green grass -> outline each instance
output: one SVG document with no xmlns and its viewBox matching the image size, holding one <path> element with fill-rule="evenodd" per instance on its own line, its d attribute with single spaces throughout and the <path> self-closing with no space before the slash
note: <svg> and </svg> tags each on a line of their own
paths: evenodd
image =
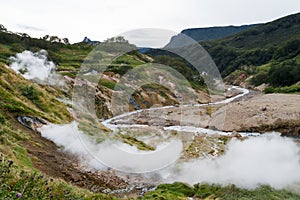
<svg viewBox="0 0 300 200">
<path fill-rule="evenodd" d="M 265 88 L 264 92 L 268 94 L 269 93 L 299 93 L 300 91 L 300 85 L 291 85 L 293 86 L 278 87 L 279 88 L 273 87 L 269 87 Z"/>
<path fill-rule="evenodd" d="M 99 80 L 99 85 L 106 87 L 112 90 L 114 90 L 115 86 L 116 86 L 116 82 L 112 81 L 102 78 Z"/>
<path fill-rule="evenodd" d="M 127 134 L 117 134 L 116 137 L 121 139 L 124 143 L 129 144 L 129 145 L 137 147 L 139 150 L 150 151 L 156 150 L 155 149 L 155 148 L 149 145 L 148 145 L 142 141 L 139 140 Z"/>
<path fill-rule="evenodd" d="M 272 200 L 296 200 L 300 199 L 300 195 L 294 193 L 284 189 L 278 190 L 273 189 L 269 186 L 261 186 L 253 190 L 250 190 L 238 188 L 234 185 L 225 186 L 204 184 L 197 184 L 192 187 L 183 183 L 174 183 L 172 184 L 164 184 L 160 185 L 153 191 L 146 193 L 144 197 L 140 197 L 137 199 L 144 200 L 154 200 L 158 199 L 163 200 L 175 199 L 178 200 L 187 199 L 187 197 L 191 197 L 195 199 L 211 199 L 234 200 L 240 199 L 245 200 L 261 200 L 265 199 Z"/>
<path fill-rule="evenodd" d="M 52 122 L 60 123 L 69 122 L 72 118 L 65 105 L 56 99 L 57 96 L 61 95 L 61 93 L 52 88 L 51 90 L 48 86 L 40 86 L 31 82 L 31 81 L 25 79 L 11 70 L 6 68 L 3 63 L 0 63 L 0 111 L 4 117 L 10 116 L 31 115 L 44 118 Z"/>
<path fill-rule="evenodd" d="M 269 72 L 270 68 L 271 68 L 271 64 L 269 63 L 267 64 L 256 67 L 258 68 L 256 69 L 260 72 Z"/>
<path fill-rule="evenodd" d="M 132 66 L 137 66 L 145 63 L 137 59 L 137 57 L 133 55 L 123 54 L 113 61 L 113 64 L 126 64 Z"/>
<path fill-rule="evenodd" d="M 54 179 L 43 174 L 35 172 L 26 171 L 16 165 L 13 160 L 8 159 L 2 155 L 0 157 L 0 199 L 30 199 L 34 200 L 45 199 L 95 199 L 112 200 L 117 198 L 108 195 L 102 194 L 94 194 L 86 190 L 77 188 L 66 183 L 60 180 Z"/>
<path fill-rule="evenodd" d="M 17 145 L 13 148 L 13 152 L 16 158 L 19 162 L 23 163 L 24 166 L 32 168 L 33 166 L 31 161 L 29 157 L 28 156 L 26 149 L 25 149 L 22 147 L 18 145 Z"/>
</svg>

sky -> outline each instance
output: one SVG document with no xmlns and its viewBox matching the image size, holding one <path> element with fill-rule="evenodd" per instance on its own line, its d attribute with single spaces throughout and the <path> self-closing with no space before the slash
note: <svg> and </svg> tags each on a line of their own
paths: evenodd
<svg viewBox="0 0 300 200">
<path fill-rule="evenodd" d="M 69 39 L 71 43 L 82 41 L 86 35 L 93 40 L 102 41 L 106 39 L 135 29 L 154 28 L 170 30 L 170 34 L 178 33 L 182 30 L 188 28 L 208 27 L 213 26 L 238 25 L 266 22 L 294 13 L 300 12 L 300 1 L 298 0 L 236 0 L 83 0 L 0 0 L 1 11 L 0 14 L 0 23 L 10 30 L 16 32 L 24 32 L 34 37 L 41 37 L 47 34 Z"/>
</svg>

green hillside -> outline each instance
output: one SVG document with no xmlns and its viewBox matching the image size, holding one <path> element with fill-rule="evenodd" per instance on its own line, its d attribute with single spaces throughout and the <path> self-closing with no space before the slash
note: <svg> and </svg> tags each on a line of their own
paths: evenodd
<svg viewBox="0 0 300 200">
<path fill-rule="evenodd" d="M 293 76 L 299 73 L 300 36 L 300 13 L 298 13 L 249 29 L 223 39 L 201 43 L 208 51 L 216 63 L 223 77 L 230 76 L 226 79 L 231 83 L 242 73 L 244 77 L 255 76 L 255 78 L 250 84 L 257 85 L 263 83 L 267 83 L 274 87 L 290 86 L 300 81 L 299 76 Z M 265 65 L 269 66 L 264 69 L 272 69 L 270 70 L 259 70 Z M 291 73 L 294 74 L 292 77 L 288 77 Z"/>
<path fill-rule="evenodd" d="M 291 39 L 300 39 L 300 13 L 297 13 L 278 19 L 274 21 L 263 24 L 257 26 L 220 40 L 219 41 L 221 44 L 236 48 L 246 49 L 261 48 L 267 48 L 272 47 L 281 46 Z"/>
<path fill-rule="evenodd" d="M 202 41 L 218 39 L 220 39 L 228 36 L 254 27 L 259 25 L 258 24 L 254 24 L 252 25 L 232 26 L 215 27 L 199 28 L 191 28 L 183 30 L 181 33 L 186 35 L 199 42 Z M 176 38 L 172 38 L 171 40 L 174 39 Z"/>
</svg>

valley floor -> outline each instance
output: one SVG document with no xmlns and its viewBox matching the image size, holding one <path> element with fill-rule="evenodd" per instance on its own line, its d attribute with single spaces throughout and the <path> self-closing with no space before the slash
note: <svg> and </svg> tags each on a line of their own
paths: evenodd
<svg viewBox="0 0 300 200">
<path fill-rule="evenodd" d="M 196 124 L 197 126 L 210 129 L 218 129 L 222 131 L 257 131 L 262 132 L 276 130 L 299 136 L 297 127 L 299 123 L 300 105 L 299 107 L 300 95 L 276 94 L 271 94 L 267 95 L 252 91 L 248 94 L 228 104 L 222 105 L 211 105 L 200 107 L 201 106 L 174 107 L 161 110 L 157 110 L 150 113 L 143 112 L 113 121 L 111 123 L 128 125 L 137 124 L 150 125 L 150 127 L 157 126 L 166 126 L 183 125 L 192 126 Z M 63 151 L 52 142 L 40 136 L 40 134 L 32 133 L 32 137 L 30 141 L 25 141 L 21 144 L 27 149 L 29 155 L 32 159 L 34 166 L 42 172 L 53 177 L 60 178 L 77 186 L 85 188 L 95 192 L 101 192 L 108 188 L 115 190 L 124 189 L 129 186 L 128 182 L 121 178 L 113 171 L 107 171 L 93 172 L 86 170 L 79 164 L 79 160 L 67 152 Z M 139 191 L 131 191 L 132 195 L 136 195 Z"/>
<path fill-rule="evenodd" d="M 196 106 L 174 107 L 164 109 L 150 110 L 146 110 L 126 117 L 113 120 L 112 123 L 119 124 L 125 124 L 129 125 L 138 124 L 153 126 L 162 126 L 166 127 L 175 126 L 185 126 L 198 127 L 229 132 L 237 131 L 238 132 L 258 132 L 262 133 L 272 131 L 278 131 L 288 136 L 299 136 L 300 112 L 300 108 L 299 104 L 300 100 L 300 95 L 294 94 L 265 94 L 255 91 L 250 91 L 250 93 L 227 104 L 222 104 L 202 106 Z"/>
</svg>

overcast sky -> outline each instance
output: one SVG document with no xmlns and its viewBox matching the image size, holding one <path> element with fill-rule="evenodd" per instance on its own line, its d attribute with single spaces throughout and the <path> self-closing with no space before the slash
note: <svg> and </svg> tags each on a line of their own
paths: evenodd
<svg viewBox="0 0 300 200">
<path fill-rule="evenodd" d="M 273 20 L 289 14 L 300 12 L 300 0 L 195 0 L 25 0 L 0 0 L 1 4 L 0 23 L 10 30 L 20 32 L 25 32 L 34 37 L 40 37 L 47 34 L 62 37 L 67 37 L 72 42 L 82 41 L 85 35 L 92 39 L 102 41 L 105 39 L 133 29 L 150 28 L 158 28 L 171 30 L 177 32 L 187 28 L 247 24 L 265 22 Z"/>
</svg>

